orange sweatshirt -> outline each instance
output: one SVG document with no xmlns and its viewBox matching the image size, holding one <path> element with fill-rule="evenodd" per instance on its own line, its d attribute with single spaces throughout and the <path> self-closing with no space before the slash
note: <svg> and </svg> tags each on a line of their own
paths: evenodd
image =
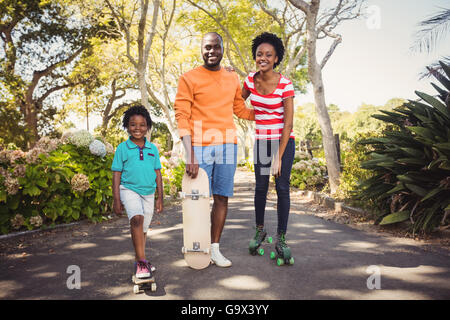
<svg viewBox="0 0 450 320">
<path fill-rule="evenodd" d="M 178 89 L 175 100 L 174 109 L 180 137 L 191 135 L 193 145 L 198 146 L 217 145 L 227 143 L 237 143 L 237 139 L 236 128 L 233 119 L 233 113 L 240 118 L 251 120 L 255 120 L 254 110 L 247 108 L 241 94 L 241 88 L 239 79 L 236 73 L 227 71 L 222 68 L 218 71 L 211 71 L 202 66 L 200 66 L 182 75 L 179 80 Z"/>
</svg>

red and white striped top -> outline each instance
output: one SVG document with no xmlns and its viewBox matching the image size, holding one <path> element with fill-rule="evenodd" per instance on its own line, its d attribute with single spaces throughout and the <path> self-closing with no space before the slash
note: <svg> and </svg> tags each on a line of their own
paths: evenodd
<svg viewBox="0 0 450 320">
<path fill-rule="evenodd" d="M 272 140 L 281 138 L 282 132 L 284 125 L 284 109 L 283 100 L 289 97 L 293 97 L 295 96 L 293 84 L 289 79 L 280 74 L 280 78 L 277 87 L 271 94 L 263 95 L 257 92 L 254 85 L 254 78 L 255 72 L 251 72 L 246 78 L 244 84 L 244 88 L 250 92 L 250 101 L 255 110 L 256 133 L 255 135 L 258 140 L 263 139 Z M 293 130 L 289 137 L 294 138 Z"/>
</svg>

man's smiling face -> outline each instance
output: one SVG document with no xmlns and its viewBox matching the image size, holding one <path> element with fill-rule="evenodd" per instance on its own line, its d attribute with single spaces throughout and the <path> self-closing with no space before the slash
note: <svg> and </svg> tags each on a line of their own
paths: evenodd
<svg viewBox="0 0 450 320">
<path fill-rule="evenodd" d="M 223 57 L 223 45 L 221 40 L 219 36 L 213 33 L 208 33 L 210 34 L 206 34 L 202 40 L 202 46 L 201 51 L 204 62 L 206 67 L 210 69 L 216 69 L 218 68 Z"/>
</svg>

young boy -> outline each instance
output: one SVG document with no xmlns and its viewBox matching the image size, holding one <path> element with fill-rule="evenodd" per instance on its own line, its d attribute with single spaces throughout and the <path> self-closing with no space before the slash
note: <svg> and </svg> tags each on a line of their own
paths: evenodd
<svg viewBox="0 0 450 320">
<path fill-rule="evenodd" d="M 160 157 L 157 147 L 144 137 L 153 125 L 149 114 L 145 107 L 140 105 L 131 107 L 124 113 L 123 126 L 128 132 L 130 138 L 117 147 L 111 168 L 113 172 L 113 183 L 112 187 L 114 200 L 113 209 L 116 214 L 121 214 L 125 207 L 130 223 L 130 227 L 135 253 L 135 272 L 137 278 L 145 278 L 152 277 L 152 272 L 156 269 L 146 260 L 145 251 L 146 236 L 154 211 L 154 195 L 157 190 L 156 210 L 159 214 L 163 209 L 163 192 Z"/>
</svg>

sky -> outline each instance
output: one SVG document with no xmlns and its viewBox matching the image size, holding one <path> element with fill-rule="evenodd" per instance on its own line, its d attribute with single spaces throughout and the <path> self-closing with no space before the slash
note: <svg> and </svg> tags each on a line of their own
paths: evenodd
<svg viewBox="0 0 450 320">
<path fill-rule="evenodd" d="M 419 74 L 424 71 L 426 66 L 443 56 L 450 55 L 450 36 L 444 37 L 436 50 L 430 53 L 419 53 L 411 51 L 411 47 L 414 41 L 419 22 L 438 12 L 440 8 L 449 8 L 450 0 L 367 0 L 367 17 L 356 20 L 345 21 L 334 31 L 341 34 L 343 39 L 325 66 L 322 73 L 325 91 L 325 100 L 327 104 L 336 104 L 340 110 L 354 112 L 363 103 L 379 106 L 384 105 L 390 98 L 416 99 L 415 90 L 432 94 L 436 93 L 430 84 L 431 79 L 419 80 Z M 297 95 L 295 102 L 296 105 L 314 101 L 312 86 L 309 86 L 307 94 Z M 317 49 L 319 60 L 327 52 L 331 42 L 330 40 L 319 40 Z M 78 129 L 85 128 L 85 120 L 74 120 Z M 336 0 L 323 0 L 324 5 L 336 4 Z M 90 126 L 91 130 L 97 124 L 93 123 Z M 93 117 L 92 122 L 99 121 Z"/>
<path fill-rule="evenodd" d="M 341 34 L 343 39 L 323 69 L 323 76 L 326 104 L 335 104 L 339 106 L 340 110 L 353 112 L 363 103 L 377 105 L 383 105 L 390 99 L 395 97 L 407 99 L 416 99 L 415 90 L 434 94 L 434 89 L 430 86 L 431 79 L 419 80 L 419 75 L 427 65 L 445 55 L 450 55 L 450 36 L 444 37 L 433 53 L 416 53 L 410 50 L 415 38 L 419 22 L 438 12 L 440 8 L 446 8 L 450 7 L 450 0 L 368 0 L 367 5 L 370 9 L 366 13 L 370 18 L 348 21 L 344 21 L 335 31 Z M 317 49 L 320 59 L 327 52 L 331 42 L 324 40 L 319 40 Z M 298 97 L 295 103 L 315 102 L 311 85 L 307 94 Z"/>
</svg>

